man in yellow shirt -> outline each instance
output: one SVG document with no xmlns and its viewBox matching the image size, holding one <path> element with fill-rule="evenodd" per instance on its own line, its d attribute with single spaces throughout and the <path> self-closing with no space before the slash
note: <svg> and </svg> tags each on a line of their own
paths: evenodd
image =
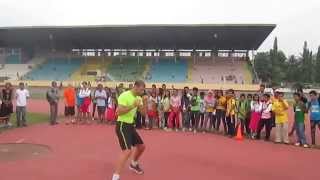
<svg viewBox="0 0 320 180">
<path fill-rule="evenodd" d="M 223 92 L 222 90 L 218 90 L 217 93 L 217 99 L 216 116 L 216 131 L 219 132 L 220 126 L 221 121 L 223 123 L 224 133 L 226 136 L 227 132 L 227 127 L 225 119 L 226 113 L 226 109 L 227 101 L 225 97 L 224 95 L 223 97 Z"/>
<path fill-rule="evenodd" d="M 120 180 L 120 173 L 129 157 L 132 155 L 132 161 L 130 164 L 129 169 L 133 171 L 138 174 L 144 174 L 143 170 L 139 167 L 138 161 L 145 149 L 145 146 L 141 138 L 137 132 L 134 126 L 135 122 L 133 121 L 137 111 L 139 111 L 143 114 L 145 114 L 147 108 L 146 104 L 146 99 L 142 100 L 141 96 L 144 92 L 145 87 L 145 83 L 142 81 L 136 81 L 133 88 L 121 94 L 118 99 L 118 106 L 117 111 L 118 118 L 116 126 L 116 132 L 122 152 L 117 164 L 113 175 L 112 180 Z"/>
<path fill-rule="evenodd" d="M 235 115 L 235 110 L 236 104 L 234 91 L 235 90 L 231 89 L 227 91 L 227 102 L 226 115 L 226 119 L 228 130 L 228 134 L 231 138 L 232 137 L 235 135 L 235 120 L 236 122 Z"/>
<path fill-rule="evenodd" d="M 288 112 L 289 106 L 287 101 L 283 98 L 284 94 L 283 92 L 277 91 L 275 93 L 272 106 L 272 110 L 275 114 L 276 132 L 276 137 L 275 142 L 278 143 L 282 143 L 289 144 L 288 131 Z"/>
</svg>

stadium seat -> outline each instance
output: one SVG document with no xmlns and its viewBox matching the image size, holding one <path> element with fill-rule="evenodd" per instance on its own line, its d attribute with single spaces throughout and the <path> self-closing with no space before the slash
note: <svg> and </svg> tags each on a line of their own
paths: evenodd
<svg viewBox="0 0 320 180">
<path fill-rule="evenodd" d="M 106 58 L 105 57 L 104 61 L 102 57 L 90 57 L 82 64 L 80 68 L 75 71 L 71 76 L 72 81 L 73 80 L 90 81 L 95 81 L 97 77 L 97 76 L 101 76 L 105 75 L 106 70 L 110 63 L 111 63 L 110 59 Z M 88 75 L 88 72 L 92 72 L 100 72 L 100 74 L 94 75 Z"/>
<path fill-rule="evenodd" d="M 11 55 L 7 57 L 6 60 L 6 64 L 21 64 L 20 58 L 19 55 Z"/>
<path fill-rule="evenodd" d="M 25 76 L 26 79 L 31 80 L 52 80 L 61 81 L 66 80 L 70 78 L 71 74 L 79 68 L 83 62 L 83 58 L 70 58 L 72 59 L 64 58 L 51 58 L 47 60 L 47 61 L 40 65 Z"/>
<path fill-rule="evenodd" d="M 210 58 L 201 58 L 192 63 L 192 82 L 197 83 L 218 83 L 216 84 L 222 83 L 227 84 L 225 83 L 238 84 L 251 84 L 252 78 L 250 71 L 247 67 L 248 62 L 239 58 L 221 57 L 215 57 L 214 59 Z"/>
<path fill-rule="evenodd" d="M 29 66 L 28 64 L 5 64 L 1 70 L 0 68 L 0 77 L 7 77 L 8 80 L 17 80 L 19 79 L 30 71 Z"/>
<path fill-rule="evenodd" d="M 184 82 L 187 80 L 188 70 L 187 61 L 182 59 L 178 60 L 170 59 L 161 59 L 157 60 L 154 60 L 152 64 L 151 69 L 149 73 L 149 77 L 146 78 L 147 81 L 152 82 Z"/>
<path fill-rule="evenodd" d="M 120 62 L 120 58 L 116 58 L 112 59 L 112 63 L 108 66 L 107 71 L 107 76 L 109 80 L 116 81 L 129 82 L 133 81 L 137 79 L 143 79 L 143 74 L 145 73 L 146 67 L 150 61 L 151 60 L 149 60 L 145 58 L 140 58 L 138 63 L 138 61 L 137 57 L 124 57 Z"/>
</svg>

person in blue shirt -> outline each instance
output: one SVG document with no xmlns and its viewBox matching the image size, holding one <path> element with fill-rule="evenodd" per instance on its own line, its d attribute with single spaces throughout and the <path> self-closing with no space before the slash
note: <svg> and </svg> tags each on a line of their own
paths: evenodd
<svg viewBox="0 0 320 180">
<path fill-rule="evenodd" d="M 310 94 L 310 102 L 308 104 L 308 108 L 310 112 L 310 118 L 311 130 L 312 146 L 315 146 L 315 139 L 316 127 L 317 125 L 320 131 L 320 100 L 318 95 L 316 91 L 310 91 L 309 96 Z"/>
<path fill-rule="evenodd" d="M 80 88 L 79 86 L 76 90 L 76 102 L 77 110 L 76 123 L 79 123 L 81 120 L 81 115 L 80 117 L 81 113 L 80 108 L 83 102 L 83 98 L 80 98 L 79 95 Z"/>
</svg>

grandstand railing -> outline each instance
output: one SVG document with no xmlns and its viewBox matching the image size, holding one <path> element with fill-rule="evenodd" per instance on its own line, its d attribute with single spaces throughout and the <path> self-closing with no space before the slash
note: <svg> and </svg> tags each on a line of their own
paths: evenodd
<svg viewBox="0 0 320 180">
<path fill-rule="evenodd" d="M 259 89 L 259 85 L 257 84 L 211 84 L 191 83 L 165 83 L 170 90 L 173 86 L 176 89 L 182 89 L 187 86 L 190 88 L 195 87 L 196 87 L 202 90 L 224 90 L 233 89 L 237 91 L 258 91 Z M 51 81 L 23 81 L 27 86 L 32 87 L 48 87 L 51 85 Z M 90 82 L 93 87 L 96 87 L 98 83 L 102 83 L 105 86 L 112 88 L 114 88 L 121 83 L 123 83 L 127 88 L 132 82 Z M 82 81 L 64 81 L 62 82 L 63 86 L 68 86 L 66 85 L 71 84 L 76 87 L 76 86 L 80 86 L 80 85 Z M 12 81 L 8 80 L 8 81 L 1 82 L 0 85 L 4 85 L 6 82 L 10 82 L 13 85 L 17 87 L 20 81 Z M 158 87 L 162 87 L 160 86 L 164 83 L 145 83 L 147 88 L 151 88 L 153 84 L 154 84 Z M 60 80 L 59 83 L 57 84 L 60 84 Z"/>
</svg>

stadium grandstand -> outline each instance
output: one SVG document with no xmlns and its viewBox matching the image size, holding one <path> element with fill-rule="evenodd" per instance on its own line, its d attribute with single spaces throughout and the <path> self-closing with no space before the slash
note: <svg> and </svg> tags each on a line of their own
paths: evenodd
<svg viewBox="0 0 320 180">
<path fill-rule="evenodd" d="M 257 88 L 258 79 L 251 60 L 255 52 L 276 26 L 272 24 L 231 24 L 227 25 L 219 24 L 207 24 L 203 25 L 116 25 L 104 26 L 62 26 L 40 27 L 0 27 L 0 61 L 1 65 L 0 76 L 1 82 L 10 81 L 14 84 L 20 80 L 28 81 L 30 85 L 40 86 L 49 84 L 52 80 L 77 83 L 80 81 L 105 82 L 113 85 L 121 82 L 129 83 L 137 79 L 143 79 L 149 83 L 170 83 L 176 87 L 182 87 L 186 85 L 195 84 L 205 89 L 214 88 L 232 88 L 238 90 L 248 90 Z"/>
</svg>

